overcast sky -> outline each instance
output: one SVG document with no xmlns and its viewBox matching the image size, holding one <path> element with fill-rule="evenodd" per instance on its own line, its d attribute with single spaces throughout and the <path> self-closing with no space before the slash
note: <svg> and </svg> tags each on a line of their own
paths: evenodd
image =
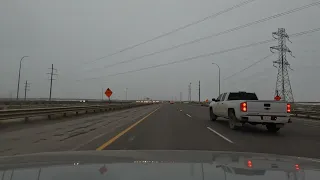
<svg viewBox="0 0 320 180">
<path fill-rule="evenodd" d="M 125 88 L 128 88 L 128 99 L 136 99 L 144 97 L 149 97 L 155 99 L 180 99 L 180 91 L 186 101 L 188 97 L 188 84 L 192 82 L 192 100 L 198 100 L 198 81 L 201 80 L 201 100 L 218 96 L 218 69 L 211 62 L 219 64 L 221 68 L 221 92 L 242 90 L 256 92 L 261 99 L 272 99 L 274 95 L 277 70 L 271 63 L 277 59 L 277 53 L 251 68 L 227 80 L 223 79 L 270 54 L 269 47 L 277 45 L 277 41 L 270 43 L 208 57 L 195 59 L 191 61 L 115 76 L 108 75 L 175 61 L 207 53 L 219 51 L 272 38 L 272 33 L 281 27 L 286 28 L 287 33 L 291 34 L 320 27 L 320 6 L 316 6 L 256 25 L 166 52 L 109 68 L 100 68 L 108 65 L 127 60 L 216 33 L 314 2 L 316 0 L 257 0 L 247 5 L 164 37 L 108 58 L 95 60 L 99 58 L 118 51 L 126 47 L 142 42 L 240 3 L 240 0 L 114 0 L 56 0 L 52 1 L 38 0 L 1 0 L 0 5 L 0 97 L 15 97 L 17 86 L 19 63 L 21 56 L 30 56 L 22 61 L 20 97 L 23 97 L 23 83 L 27 80 L 31 83 L 28 97 L 48 97 L 49 93 L 48 69 L 53 64 L 58 70 L 57 80 L 53 84 L 53 98 L 101 98 L 102 89 L 110 88 L 114 92 L 112 99 L 125 99 Z M 296 101 L 320 101 L 319 89 L 320 85 L 320 31 L 311 34 L 290 39 L 292 43 L 287 44 L 295 57 L 287 56 L 293 70 L 289 72 L 293 93 Z"/>
</svg>

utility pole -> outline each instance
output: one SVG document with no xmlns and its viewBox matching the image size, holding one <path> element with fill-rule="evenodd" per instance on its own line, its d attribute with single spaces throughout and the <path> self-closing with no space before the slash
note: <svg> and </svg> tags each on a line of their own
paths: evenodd
<svg viewBox="0 0 320 180">
<path fill-rule="evenodd" d="M 101 96 L 101 101 L 103 101 L 104 89 L 102 87 Z"/>
<path fill-rule="evenodd" d="M 188 86 L 188 101 L 191 102 L 191 82 Z"/>
<path fill-rule="evenodd" d="M 59 74 L 54 73 L 54 71 L 57 72 L 57 69 L 54 68 L 53 63 L 51 67 L 52 68 L 48 68 L 52 71 L 51 72 L 46 74 L 50 74 L 50 80 L 49 78 L 50 82 L 50 90 L 49 97 L 49 101 L 51 101 L 52 93 L 52 86 L 53 80 L 57 80 L 52 78 L 54 77 L 52 76 L 56 76 Z"/>
<path fill-rule="evenodd" d="M 28 91 L 31 89 L 27 89 L 30 87 L 30 82 L 29 84 L 27 80 L 26 79 L 24 90 L 24 99 L 26 102 L 27 92 Z"/>
<path fill-rule="evenodd" d="M 128 88 L 125 88 L 125 92 L 126 94 L 125 95 L 127 101 L 127 94 Z"/>
<path fill-rule="evenodd" d="M 180 103 L 182 103 L 182 92 L 180 92 Z"/>
<path fill-rule="evenodd" d="M 13 93 L 14 92 L 10 91 L 9 92 L 10 101 L 14 100 L 13 99 Z"/>
<path fill-rule="evenodd" d="M 200 79 L 199 82 L 199 104 L 201 100 L 200 99 L 200 91 L 201 93 L 200 88 Z"/>
<path fill-rule="evenodd" d="M 279 95 L 283 101 L 294 102 L 293 94 L 292 92 L 291 85 L 288 72 L 288 68 L 290 68 L 290 64 L 288 62 L 286 58 L 286 54 L 288 51 L 292 57 L 292 53 L 291 51 L 286 45 L 286 39 L 290 42 L 288 34 L 286 33 L 284 28 L 278 28 L 278 31 L 272 33 L 273 37 L 278 40 L 278 46 L 276 46 L 270 47 L 270 51 L 274 53 L 272 50 L 276 50 L 280 53 L 279 54 L 278 60 L 274 61 L 273 62 L 273 66 L 277 68 L 278 68 L 277 79 L 276 83 L 275 96 Z"/>
</svg>

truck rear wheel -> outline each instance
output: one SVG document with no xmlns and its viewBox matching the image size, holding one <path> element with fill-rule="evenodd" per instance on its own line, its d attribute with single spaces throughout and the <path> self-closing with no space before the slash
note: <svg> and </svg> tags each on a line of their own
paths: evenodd
<svg viewBox="0 0 320 180">
<path fill-rule="evenodd" d="M 213 112 L 211 107 L 210 109 L 209 107 L 209 113 L 211 122 L 212 121 L 216 121 L 217 117 Z"/>
<path fill-rule="evenodd" d="M 277 132 L 281 129 L 279 128 L 277 128 L 276 125 L 277 124 L 267 124 L 266 126 L 269 132 Z"/>
<path fill-rule="evenodd" d="M 228 119 L 229 127 L 230 129 L 235 130 L 239 129 L 239 126 L 235 125 L 237 124 L 237 119 L 233 111 L 229 111 L 229 121 Z"/>
</svg>

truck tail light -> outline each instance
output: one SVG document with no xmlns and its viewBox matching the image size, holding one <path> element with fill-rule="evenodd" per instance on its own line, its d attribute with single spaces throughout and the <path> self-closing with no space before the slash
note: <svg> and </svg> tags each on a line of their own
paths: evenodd
<svg viewBox="0 0 320 180">
<path fill-rule="evenodd" d="M 291 111 L 291 104 L 287 104 L 287 113 L 290 113 Z"/>
<path fill-rule="evenodd" d="M 247 162 L 247 166 L 248 168 L 252 168 L 253 167 L 252 162 L 253 161 L 249 160 Z"/>
<path fill-rule="evenodd" d="M 243 112 L 247 112 L 247 103 L 246 102 L 242 102 L 241 104 L 240 102 L 240 110 Z"/>
</svg>

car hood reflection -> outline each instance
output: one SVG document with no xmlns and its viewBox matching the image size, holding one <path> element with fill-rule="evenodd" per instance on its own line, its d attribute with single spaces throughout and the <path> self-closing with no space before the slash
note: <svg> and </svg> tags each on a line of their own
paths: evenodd
<svg viewBox="0 0 320 180">
<path fill-rule="evenodd" d="M 320 161 L 313 159 L 309 159 L 294 157 L 290 157 L 261 154 L 225 152 L 193 151 L 111 151 L 107 152 L 84 152 L 52 153 L 37 154 L 11 157 L 4 157 L 0 158 L 0 176 L 1 180 L 58 180 L 119 179 L 134 179 L 141 180 L 145 179 L 174 180 L 180 179 L 187 180 L 204 180 L 247 179 L 275 179 L 297 180 L 320 179 Z"/>
</svg>

